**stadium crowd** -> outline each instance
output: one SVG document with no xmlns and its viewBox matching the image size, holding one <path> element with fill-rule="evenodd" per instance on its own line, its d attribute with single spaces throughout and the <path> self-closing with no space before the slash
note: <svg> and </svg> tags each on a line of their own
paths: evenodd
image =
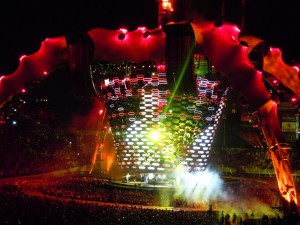
<svg viewBox="0 0 300 225">
<path fill-rule="evenodd" d="M 249 224 L 272 225 L 291 225 L 289 218 L 279 215 L 271 217 L 260 212 L 245 213 L 244 215 L 239 215 L 232 211 L 220 211 L 216 210 L 210 205 L 205 209 L 200 210 L 195 208 L 189 208 L 184 201 L 172 200 L 173 207 L 167 207 L 161 206 L 159 199 L 163 196 L 154 191 L 149 191 L 115 187 L 106 185 L 106 181 L 94 178 L 90 179 L 75 177 L 71 179 L 52 179 L 50 183 L 47 179 L 43 180 L 39 180 L 39 183 L 29 182 L 30 186 L 23 185 L 22 182 L 2 186 L 0 190 L 0 224 L 24 224 L 33 225 L 37 224 L 52 225 L 62 225 L 66 224 L 87 225 L 101 224 L 110 225 L 190 225 L 245 225 Z M 39 195 L 33 193 L 38 191 Z"/>
</svg>

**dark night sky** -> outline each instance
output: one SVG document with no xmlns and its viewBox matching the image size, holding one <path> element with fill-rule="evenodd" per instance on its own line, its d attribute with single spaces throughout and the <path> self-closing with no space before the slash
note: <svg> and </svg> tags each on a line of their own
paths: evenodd
<svg viewBox="0 0 300 225">
<path fill-rule="evenodd" d="M 87 30 L 97 27 L 104 27 L 116 29 L 123 25 L 132 28 L 143 25 L 154 29 L 157 25 L 157 0 L 115 0 L 111 1 L 95 0 L 86 0 L 60 1 L 56 0 L 48 1 L 18 0 L 12 0 L 1 3 L 0 12 L 0 25 L 1 29 L 0 42 L 0 74 L 9 74 L 17 68 L 19 57 L 24 54 L 31 54 L 38 50 L 42 41 L 48 37 L 52 37 L 61 36 L 74 31 Z M 283 51 L 283 58 L 288 57 L 294 59 L 299 63 L 300 55 L 300 38 L 299 31 L 300 23 L 299 10 L 300 12 L 299 0 L 245 0 L 244 25 L 247 32 L 263 39 L 270 43 L 274 47 L 280 47 Z M 241 4 L 242 0 L 225 0 L 224 19 L 237 24 L 241 24 L 242 10 Z M 220 15 L 220 0 L 208 0 L 212 4 L 207 15 Z"/>
<path fill-rule="evenodd" d="M 140 24 L 146 24 L 155 28 L 157 23 L 157 9 L 149 10 L 157 5 L 155 0 L 148 0 L 144 1 L 138 0 L 120 0 L 112 1 L 92 0 L 82 1 L 78 0 L 68 1 L 57 1 L 59 0 L 47 1 L 19 0 L 6 1 L 0 8 L 0 25 L 1 29 L 0 44 L 0 73 L 5 74 L 10 73 L 16 69 L 19 57 L 24 54 L 29 54 L 33 53 L 39 49 L 41 43 L 45 38 L 50 37 L 62 36 L 70 32 L 86 31 L 92 28 L 99 27 L 104 27 L 112 29 L 117 29 L 123 26 L 134 28 Z"/>
</svg>

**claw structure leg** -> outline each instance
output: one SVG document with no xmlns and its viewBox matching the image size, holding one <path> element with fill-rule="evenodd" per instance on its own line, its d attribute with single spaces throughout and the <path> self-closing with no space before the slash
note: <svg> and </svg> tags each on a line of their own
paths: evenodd
<svg viewBox="0 0 300 225">
<path fill-rule="evenodd" d="M 288 143 L 282 142 L 282 135 L 280 134 L 281 138 L 277 138 L 278 134 L 272 129 L 266 121 L 261 119 L 262 118 L 257 118 L 257 120 L 260 120 L 260 127 L 263 133 L 269 148 L 270 157 L 272 161 L 274 168 L 277 180 L 280 195 L 287 205 L 288 209 L 286 210 L 292 210 L 291 205 L 297 204 L 297 200 L 295 184 L 293 178 L 292 173 L 289 156 L 289 153 L 291 149 Z"/>
<path fill-rule="evenodd" d="M 211 61 L 216 68 L 227 76 L 232 86 L 244 95 L 252 107 L 254 107 L 259 113 L 257 114 L 262 125 L 262 129 L 268 145 L 276 175 L 281 196 L 289 203 L 293 203 L 297 204 L 296 192 L 291 169 L 288 152 L 290 148 L 286 142 L 285 137 L 280 126 L 277 115 L 277 104 L 270 99 L 270 94 L 264 86 L 262 78 L 262 72 L 257 70 L 249 60 L 248 55 L 252 48 L 262 41 L 254 37 L 238 37 L 238 29 L 230 24 L 224 24 L 220 27 L 206 21 L 202 22 L 193 24 L 198 43 L 204 47 L 204 53 Z M 271 73 L 284 84 L 290 88 L 299 97 L 300 84 L 297 70 L 283 62 L 279 50 L 270 48 L 263 60 L 263 69 Z M 246 42 L 249 49 L 240 43 L 241 39 Z"/>
</svg>

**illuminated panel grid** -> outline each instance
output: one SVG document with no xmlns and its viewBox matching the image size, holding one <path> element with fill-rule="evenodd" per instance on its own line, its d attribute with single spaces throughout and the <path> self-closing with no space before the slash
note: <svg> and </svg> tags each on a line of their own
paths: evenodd
<svg viewBox="0 0 300 225">
<path fill-rule="evenodd" d="M 186 158 L 186 165 L 187 169 L 193 170 L 202 171 L 206 169 L 208 159 L 213 141 L 214 136 L 222 111 L 224 107 L 226 91 L 225 93 L 218 93 L 218 89 L 219 81 L 211 81 L 201 77 L 197 77 L 196 82 L 199 94 L 196 103 L 196 107 L 198 106 L 202 107 L 201 113 L 202 121 L 203 125 L 201 129 L 201 132 L 196 134 L 195 139 L 191 146 L 189 154 Z"/>
<path fill-rule="evenodd" d="M 156 170 L 161 171 L 174 165 L 174 162 L 164 154 L 165 148 L 165 140 L 160 140 L 152 134 L 165 131 L 159 126 L 162 112 L 167 101 L 166 99 L 169 92 L 166 88 L 167 83 L 165 73 L 159 73 L 146 78 L 144 75 L 138 75 L 134 77 L 125 76 L 123 80 L 116 78 L 109 80 L 109 82 L 102 82 L 101 86 L 107 98 L 106 105 L 108 109 L 111 128 L 114 134 L 114 140 L 119 164 L 122 169 L 145 170 L 151 171 Z"/>
<path fill-rule="evenodd" d="M 178 96 L 174 97 L 168 106 L 166 117 L 163 122 L 166 126 L 167 132 L 171 134 L 172 145 L 176 150 L 176 156 L 180 164 L 188 171 L 202 171 L 206 169 L 208 159 L 215 132 L 224 104 L 223 94 L 218 93 L 218 89 L 219 82 L 215 81 L 211 81 L 198 77 L 197 80 L 198 96 L 196 97 Z"/>
<path fill-rule="evenodd" d="M 176 96 L 170 99 L 170 93 L 167 89 L 166 73 L 159 73 L 148 77 L 142 75 L 138 75 L 134 77 L 125 76 L 124 79 L 114 78 L 102 83 L 101 86 L 106 97 L 106 106 L 108 110 L 111 128 L 114 135 L 114 143 L 117 155 L 119 166 L 123 169 L 143 171 L 159 171 L 170 170 L 181 164 L 188 171 L 202 171 L 206 169 L 208 159 L 214 135 L 223 106 L 223 97 L 217 93 L 218 82 L 201 78 L 197 78 L 198 96 Z"/>
</svg>

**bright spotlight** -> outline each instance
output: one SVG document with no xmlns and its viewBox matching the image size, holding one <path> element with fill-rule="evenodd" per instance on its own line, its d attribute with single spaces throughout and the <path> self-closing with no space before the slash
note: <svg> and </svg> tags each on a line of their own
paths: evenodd
<svg viewBox="0 0 300 225">
<path fill-rule="evenodd" d="M 158 131 L 153 131 L 149 134 L 149 138 L 153 141 L 157 141 L 155 142 L 159 141 L 160 137 L 160 132 Z"/>
</svg>

